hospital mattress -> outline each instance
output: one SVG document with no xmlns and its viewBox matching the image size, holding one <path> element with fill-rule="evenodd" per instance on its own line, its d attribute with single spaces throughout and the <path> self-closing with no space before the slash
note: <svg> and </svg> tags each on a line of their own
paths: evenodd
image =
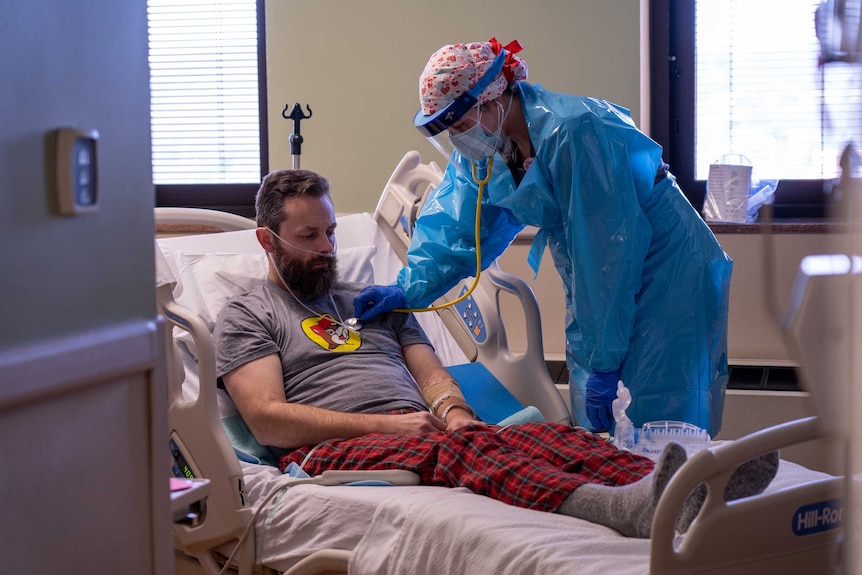
<svg viewBox="0 0 862 575">
<path fill-rule="evenodd" d="M 353 575 L 486 573 L 519 575 L 534 574 L 584 574 L 647 575 L 650 571 L 650 539 L 627 538 L 606 527 L 566 516 L 514 507 L 464 489 L 423 486 L 333 486 L 299 485 L 288 488 L 281 497 L 275 497 L 257 514 L 256 523 L 258 561 L 283 571 L 317 550 L 328 548 L 352 550 L 349 572 Z M 273 467 L 243 463 L 243 471 L 252 506 L 288 480 Z M 782 459 L 777 476 L 766 492 L 775 492 L 793 485 L 831 477 Z M 282 534 L 289 534 L 289 544 Z"/>
</svg>

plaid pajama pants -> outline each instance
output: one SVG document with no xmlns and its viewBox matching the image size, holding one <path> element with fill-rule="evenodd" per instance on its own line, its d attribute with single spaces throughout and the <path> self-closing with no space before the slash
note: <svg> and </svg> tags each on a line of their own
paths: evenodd
<svg viewBox="0 0 862 575">
<path fill-rule="evenodd" d="M 281 458 L 279 467 L 283 470 L 292 462 L 302 465 L 305 472 L 315 476 L 329 469 L 378 470 L 402 469 L 418 473 L 422 484 L 449 487 L 463 487 L 512 505 L 543 511 L 555 511 L 576 488 L 587 482 L 614 486 L 632 483 L 650 472 L 654 465 L 651 460 L 622 450 L 586 431 L 554 423 L 526 423 L 497 430 L 479 425 L 472 425 L 453 432 L 439 432 L 417 435 L 372 434 L 345 440 L 334 440 L 294 450 Z"/>
</svg>

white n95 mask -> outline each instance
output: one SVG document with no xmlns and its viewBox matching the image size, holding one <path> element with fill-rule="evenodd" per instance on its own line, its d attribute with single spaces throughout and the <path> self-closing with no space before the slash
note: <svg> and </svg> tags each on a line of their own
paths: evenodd
<svg viewBox="0 0 862 575">
<path fill-rule="evenodd" d="M 499 135 L 490 135 L 485 132 L 480 124 L 476 124 L 467 130 L 457 133 L 453 133 L 449 135 L 451 141 L 454 146 L 462 156 L 473 161 L 483 161 L 494 155 L 500 140 Z"/>
<path fill-rule="evenodd" d="M 452 144 L 462 156 L 475 162 L 485 160 L 493 156 L 496 151 L 503 151 L 506 142 L 502 136 L 502 128 L 511 107 L 511 99 L 508 106 L 504 112 L 502 103 L 498 100 L 494 102 L 497 106 L 498 116 L 497 127 L 494 134 L 487 134 L 481 124 L 482 110 L 480 106 L 475 124 L 466 130 L 456 133 L 449 131 L 448 135 Z"/>
</svg>

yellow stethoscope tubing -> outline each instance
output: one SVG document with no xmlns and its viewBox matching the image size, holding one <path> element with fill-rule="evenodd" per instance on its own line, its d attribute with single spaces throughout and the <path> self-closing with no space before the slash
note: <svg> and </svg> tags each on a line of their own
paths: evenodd
<svg viewBox="0 0 862 575">
<path fill-rule="evenodd" d="M 478 187 L 476 213 L 475 218 L 475 241 L 476 263 L 476 272 L 472 284 L 467 291 L 455 299 L 446 303 L 422 308 L 400 308 L 392 311 L 406 313 L 436 311 L 450 307 L 466 299 L 474 291 L 478 284 L 481 272 L 481 249 L 480 245 L 481 233 L 480 223 L 481 221 L 480 215 L 485 186 L 490 180 L 492 172 L 493 157 L 489 157 L 486 177 L 480 180 L 477 176 L 477 168 L 475 162 L 471 162 L 472 177 Z"/>
</svg>

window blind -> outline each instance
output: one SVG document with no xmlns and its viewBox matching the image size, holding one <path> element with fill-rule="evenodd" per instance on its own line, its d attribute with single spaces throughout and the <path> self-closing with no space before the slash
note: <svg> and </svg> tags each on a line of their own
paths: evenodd
<svg viewBox="0 0 862 575">
<path fill-rule="evenodd" d="M 148 0 L 150 88 L 153 176 L 155 184 L 199 184 L 260 183 L 260 131 L 259 114 L 257 17 L 255 0 Z"/>
<path fill-rule="evenodd" d="M 727 154 L 741 154 L 749 159 L 759 179 L 830 179 L 839 175 L 838 158 L 849 141 L 859 144 L 862 131 L 862 75 L 858 66 L 839 62 L 822 65 L 819 60 L 821 50 L 815 29 L 815 11 L 821 0 L 705 0 L 696 2 L 695 23 L 696 78 L 695 83 L 695 179 L 707 179 L 709 166 Z"/>
</svg>

